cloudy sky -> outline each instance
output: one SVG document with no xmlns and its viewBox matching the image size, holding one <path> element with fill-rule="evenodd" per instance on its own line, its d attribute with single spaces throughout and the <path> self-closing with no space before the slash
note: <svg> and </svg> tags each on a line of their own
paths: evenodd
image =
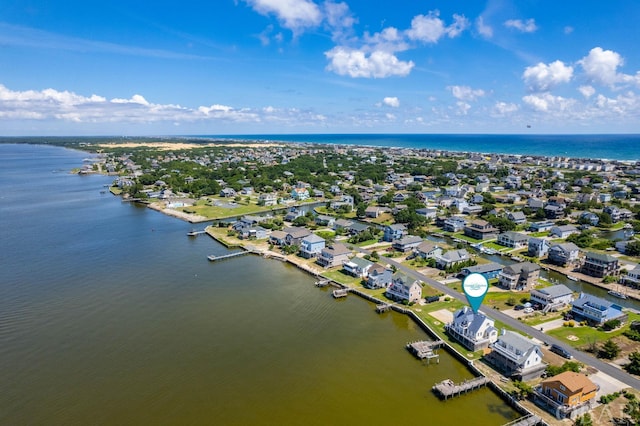
<svg viewBox="0 0 640 426">
<path fill-rule="evenodd" d="M 640 2 L 636 0 L 487 0 L 206 0 L 166 1 L 25 0 L 0 2 L 0 135 L 139 135 L 325 133 L 638 133 L 640 129 Z"/>
</svg>

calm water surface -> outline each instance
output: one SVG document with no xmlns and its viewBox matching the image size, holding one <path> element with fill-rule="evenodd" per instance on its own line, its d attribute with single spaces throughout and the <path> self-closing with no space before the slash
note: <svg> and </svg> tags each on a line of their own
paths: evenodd
<svg viewBox="0 0 640 426">
<path fill-rule="evenodd" d="M 315 288 L 311 277 L 281 262 L 248 256 L 211 264 L 205 255 L 226 252 L 209 237 L 186 238 L 191 225 L 100 192 L 113 178 L 102 176 L 79 176 L 68 173 L 89 155 L 54 147 L 0 144 L 0 411 L 0 425 L 126 425 L 130 424 L 257 425 L 398 424 L 402 423 L 459 424 L 501 425 L 518 416 L 487 388 L 447 402 L 440 402 L 429 390 L 434 383 L 449 377 L 457 381 L 471 377 L 462 365 L 443 352 L 439 365 L 422 365 L 403 348 L 408 341 L 426 338 L 409 318 L 393 313 L 377 315 L 372 305 L 354 296 L 336 302 L 328 291 Z"/>
</svg>

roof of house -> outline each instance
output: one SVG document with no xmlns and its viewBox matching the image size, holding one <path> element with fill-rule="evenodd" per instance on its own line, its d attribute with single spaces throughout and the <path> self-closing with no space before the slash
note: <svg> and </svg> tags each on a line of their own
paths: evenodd
<svg viewBox="0 0 640 426">
<path fill-rule="evenodd" d="M 370 267 L 374 265 L 374 263 L 366 259 L 357 256 L 352 258 L 348 261 L 358 267 L 363 268 L 363 269 L 369 266 Z"/>
<path fill-rule="evenodd" d="M 550 247 L 550 251 L 554 250 L 559 249 L 565 252 L 569 252 L 578 251 L 580 250 L 578 246 L 573 243 L 564 243 L 560 244 L 556 244 Z"/>
<path fill-rule="evenodd" d="M 403 245 L 409 244 L 413 244 L 418 243 L 422 241 L 422 238 L 418 236 L 411 235 L 407 235 L 407 236 L 395 241 L 395 243 Z"/>
<path fill-rule="evenodd" d="M 504 267 L 500 264 L 493 262 L 489 262 L 491 263 L 481 264 L 464 268 L 466 270 L 470 273 L 481 273 L 492 272 L 498 270 L 502 270 Z"/>
<path fill-rule="evenodd" d="M 605 253 L 587 252 L 586 253 L 586 257 L 587 259 L 591 259 L 598 260 L 598 261 L 610 263 L 619 260 L 615 257 Z"/>
<path fill-rule="evenodd" d="M 569 390 L 573 394 L 580 392 L 584 394 L 597 391 L 597 387 L 586 375 L 570 371 L 566 371 L 555 376 L 546 379 L 541 382 L 543 386 L 553 383 L 559 383 Z"/>
<path fill-rule="evenodd" d="M 523 263 L 513 264 L 508 266 L 504 268 L 504 271 L 508 273 L 517 274 L 521 273 L 522 271 L 529 272 L 529 273 L 541 269 L 540 266 L 531 262 L 521 262 Z"/>
<path fill-rule="evenodd" d="M 313 233 L 303 238 L 303 241 L 309 243 L 318 243 L 323 242 L 326 240 L 325 239 Z"/>
<path fill-rule="evenodd" d="M 498 337 L 498 341 L 494 345 L 500 346 L 508 352 L 512 354 L 519 364 L 525 359 L 533 349 L 540 346 L 530 339 L 523 336 L 516 332 L 506 330 Z"/>
<path fill-rule="evenodd" d="M 310 234 L 312 232 L 308 230 L 309 229 L 298 227 L 288 227 L 283 230 L 286 234 L 291 235 L 292 238 L 303 238 Z"/>
<path fill-rule="evenodd" d="M 571 294 L 574 292 L 563 284 L 558 284 L 549 287 L 538 289 L 539 292 L 547 295 L 553 298 Z"/>
<path fill-rule="evenodd" d="M 469 258 L 469 254 L 465 249 L 461 249 L 459 250 L 450 250 L 444 253 L 441 257 L 446 260 L 454 262 L 462 260 L 465 260 Z"/>
<path fill-rule="evenodd" d="M 515 241 L 523 241 L 528 240 L 529 237 L 525 234 L 513 231 L 507 231 L 499 235 L 499 238 L 503 236 Z"/>
<path fill-rule="evenodd" d="M 329 247 L 325 247 L 322 251 L 324 253 L 332 254 L 334 256 L 342 255 L 346 255 L 352 253 L 350 252 L 352 251 L 343 244 L 339 243 L 335 243 Z"/>
<path fill-rule="evenodd" d="M 424 253 L 428 253 L 440 247 L 436 244 L 432 242 L 428 241 L 424 241 L 417 246 L 417 250 Z"/>
<path fill-rule="evenodd" d="M 485 322 L 485 321 L 489 321 L 493 327 L 494 321 L 488 318 L 483 314 L 479 312 L 474 312 L 469 306 L 465 306 L 453 314 L 453 324 L 467 329 L 469 335 L 475 336 L 479 330 Z"/>
</svg>

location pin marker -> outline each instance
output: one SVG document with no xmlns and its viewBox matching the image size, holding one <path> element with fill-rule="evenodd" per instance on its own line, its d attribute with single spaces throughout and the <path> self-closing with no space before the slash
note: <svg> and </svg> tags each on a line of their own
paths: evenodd
<svg viewBox="0 0 640 426">
<path fill-rule="evenodd" d="M 472 273 L 463 280 L 462 288 L 470 305 L 475 313 L 477 313 L 488 290 L 489 285 L 487 279 L 482 275 L 478 273 Z"/>
</svg>

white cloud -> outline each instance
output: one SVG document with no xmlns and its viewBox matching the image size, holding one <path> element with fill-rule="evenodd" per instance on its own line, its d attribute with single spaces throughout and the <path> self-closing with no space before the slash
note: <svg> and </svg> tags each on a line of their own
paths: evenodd
<svg viewBox="0 0 640 426">
<path fill-rule="evenodd" d="M 322 21 L 322 15 L 320 9 L 314 2 L 307 0 L 245 0 L 255 11 L 263 15 L 275 15 L 280 22 L 282 26 L 291 30 L 295 33 L 302 32 L 304 29 L 318 26 Z"/>
<path fill-rule="evenodd" d="M 383 100 L 384 105 L 396 108 L 400 106 L 400 102 L 398 98 L 396 97 L 385 97 Z"/>
<path fill-rule="evenodd" d="M 484 90 L 480 89 L 473 89 L 468 86 L 449 86 L 448 89 L 451 90 L 453 96 L 457 99 L 464 101 L 475 101 L 479 97 L 483 97 L 485 94 Z"/>
<path fill-rule="evenodd" d="M 409 47 L 403 36 L 403 34 L 394 27 L 387 27 L 381 31 L 372 35 L 365 33 L 363 37 L 363 42 L 369 46 L 373 46 L 372 50 L 383 50 L 391 53 L 401 51 L 407 50 Z"/>
<path fill-rule="evenodd" d="M 600 47 L 596 47 L 590 50 L 588 55 L 583 58 L 578 62 L 582 67 L 586 75 L 591 82 L 611 87 L 613 87 L 617 84 L 628 84 L 628 83 L 640 85 L 640 71 L 634 76 L 622 73 L 618 73 L 618 68 L 624 65 L 624 60 L 621 55 L 616 52 L 609 50 L 604 50 Z"/>
<path fill-rule="evenodd" d="M 330 62 L 326 69 L 335 72 L 340 75 L 348 75 L 352 77 L 371 78 L 382 78 L 392 76 L 405 76 L 409 74 L 414 65 L 413 61 L 401 61 L 393 54 L 383 51 L 375 51 L 368 55 L 363 51 L 340 46 L 337 46 L 325 53 Z"/>
<path fill-rule="evenodd" d="M 519 106 L 513 103 L 508 103 L 500 101 L 496 103 L 493 107 L 492 112 L 494 115 L 502 116 L 506 115 L 511 114 L 519 110 Z"/>
<path fill-rule="evenodd" d="M 461 34 L 468 26 L 468 21 L 464 16 L 458 15 L 454 15 L 454 23 L 446 27 L 443 20 L 439 18 L 439 11 L 435 11 L 430 11 L 428 15 L 418 15 L 413 18 L 411 22 L 411 28 L 406 30 L 406 34 L 409 39 L 428 43 L 435 43 L 442 37 L 446 36 L 453 38 Z"/>
<path fill-rule="evenodd" d="M 573 67 L 566 65 L 562 62 L 558 60 L 548 65 L 543 63 L 539 63 L 534 66 L 527 67 L 523 74 L 523 79 L 527 85 L 529 90 L 533 92 L 542 92 L 547 91 L 556 86 L 562 83 L 566 83 L 570 81 L 573 75 Z"/>
<path fill-rule="evenodd" d="M 578 89 L 583 96 L 588 99 L 589 98 L 595 94 L 595 88 L 589 85 L 582 85 L 584 86 L 580 86 Z"/>
<path fill-rule="evenodd" d="M 535 32 L 538 28 L 535 23 L 535 19 L 529 19 L 525 21 L 518 19 L 511 19 L 504 22 L 505 27 L 517 30 L 524 33 L 531 33 Z"/>
<path fill-rule="evenodd" d="M 467 115 L 468 111 L 471 109 L 471 105 L 465 102 L 461 101 L 457 101 L 456 104 L 457 108 L 457 112 L 455 112 L 459 115 Z"/>
<path fill-rule="evenodd" d="M 480 35 L 486 38 L 492 38 L 493 34 L 493 28 L 490 26 L 484 23 L 484 18 L 480 15 L 476 20 L 476 29 Z"/>
<path fill-rule="evenodd" d="M 332 33 L 332 39 L 339 40 L 351 32 L 354 25 L 357 21 L 353 16 L 347 4 L 343 2 L 338 3 L 331 1 L 325 1 L 323 6 L 326 22 Z"/>
<path fill-rule="evenodd" d="M 525 103 L 534 109 L 541 112 L 560 111 L 565 111 L 570 109 L 576 103 L 575 100 L 552 95 L 548 93 L 539 93 L 525 96 L 522 98 Z"/>
</svg>

